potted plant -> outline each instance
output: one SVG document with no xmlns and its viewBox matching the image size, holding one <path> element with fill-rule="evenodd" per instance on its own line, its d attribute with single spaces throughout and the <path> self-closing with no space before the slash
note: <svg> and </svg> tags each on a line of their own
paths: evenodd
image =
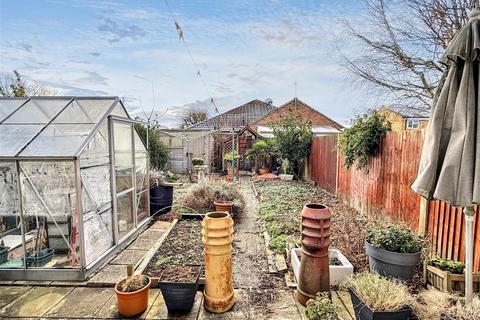
<svg viewBox="0 0 480 320">
<path fill-rule="evenodd" d="M 47 237 L 47 233 L 45 227 L 46 221 L 46 217 L 42 218 L 42 223 L 37 229 L 37 234 L 35 240 L 35 246 L 31 249 L 26 252 L 26 262 L 27 266 L 32 267 L 41 267 L 51 261 L 54 255 L 54 249 L 46 246 Z"/>
<path fill-rule="evenodd" d="M 374 226 L 368 229 L 365 244 L 366 252 L 369 257 L 369 261 L 370 271 L 378 273 L 385 276 L 389 276 L 408 281 L 413 278 L 415 268 L 420 261 L 421 257 L 422 243 L 422 238 L 414 235 L 410 229 L 392 224 L 384 226 Z"/>
<path fill-rule="evenodd" d="M 204 159 L 200 157 L 196 157 L 192 158 L 192 165 L 195 166 L 203 166 L 204 164 Z"/>
<path fill-rule="evenodd" d="M 288 160 L 284 159 L 283 161 L 282 159 L 282 165 L 280 169 L 281 169 L 282 173 L 280 175 L 279 173 L 280 180 L 285 181 L 293 181 L 294 175 L 292 174 L 287 174 L 287 172 L 292 172 L 292 169 Z"/>
<path fill-rule="evenodd" d="M 251 149 L 247 150 L 246 154 L 247 158 L 255 161 L 255 166 L 258 167 L 259 174 L 262 175 L 266 174 L 270 172 L 271 161 L 272 157 L 276 156 L 277 152 L 276 151 L 276 145 L 274 139 L 261 139 L 263 140 L 258 140 L 253 144 Z"/>
<path fill-rule="evenodd" d="M 198 287 L 198 281 L 200 273 L 200 266 L 188 265 L 169 265 L 163 272 L 159 280 L 159 286 L 166 304 L 168 311 L 174 313 L 183 313 L 188 312 L 192 309 L 195 299 L 196 292 Z"/>
<path fill-rule="evenodd" d="M 443 258 L 435 258 L 427 259 L 426 264 L 426 279 L 428 287 L 433 287 L 441 291 L 450 293 L 455 292 L 465 292 L 465 279 L 464 270 L 465 266 L 462 262 L 442 259 Z M 477 292 L 480 284 L 480 277 L 479 273 L 474 273 L 473 278 L 473 290 Z"/>
<path fill-rule="evenodd" d="M 5 263 L 8 259 L 8 257 L 9 247 L 5 246 L 5 244 L 3 238 L 0 242 L 0 264 L 1 264 Z"/>
<path fill-rule="evenodd" d="M 233 206 L 233 201 L 223 200 L 225 199 L 219 199 L 221 200 L 214 201 L 215 211 L 229 212 L 231 215 Z"/>
<path fill-rule="evenodd" d="M 148 276 L 142 275 L 133 275 L 119 281 L 115 286 L 115 290 L 117 299 L 118 311 L 124 317 L 134 317 L 144 312 L 148 306 L 148 298 L 149 288 L 151 284 L 151 280 Z"/>
<path fill-rule="evenodd" d="M 338 314 L 339 308 L 338 306 L 332 303 L 327 292 L 319 292 L 314 299 L 308 300 L 306 306 L 305 310 L 305 314 L 308 320 L 338 320 L 340 319 Z"/>
<path fill-rule="evenodd" d="M 407 288 L 403 283 L 396 279 L 388 279 L 379 275 L 371 273 L 358 273 L 349 277 L 342 283 L 342 287 L 349 291 L 355 313 L 356 319 L 363 320 L 383 319 L 396 320 L 408 320 L 412 313 L 412 310 L 410 306 L 414 300 Z"/>
</svg>

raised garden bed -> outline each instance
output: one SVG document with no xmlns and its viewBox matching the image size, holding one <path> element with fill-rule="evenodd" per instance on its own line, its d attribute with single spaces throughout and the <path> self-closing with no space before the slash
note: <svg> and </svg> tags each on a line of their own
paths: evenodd
<svg viewBox="0 0 480 320">
<path fill-rule="evenodd" d="M 443 292 L 465 292 L 465 274 L 455 274 L 451 272 L 441 270 L 441 269 L 431 265 L 426 265 L 426 272 L 427 288 L 432 288 L 433 287 Z M 473 292 L 480 292 L 480 273 L 474 273 L 473 278 Z"/>
<path fill-rule="evenodd" d="M 202 265 L 200 278 L 204 278 L 204 267 L 203 247 L 201 232 L 202 228 L 200 220 L 192 219 L 188 220 L 179 220 L 170 232 L 160 247 L 149 262 L 143 273 L 152 278 L 152 283 L 156 285 L 165 268 L 171 265 Z"/>
<path fill-rule="evenodd" d="M 347 277 L 353 274 L 353 266 L 348 260 L 339 250 L 333 249 L 329 249 L 329 257 L 330 263 L 329 267 L 330 279 L 330 285 L 337 285 Z M 299 248 L 294 248 L 291 252 L 291 264 L 294 272 L 295 278 L 298 282 L 299 269 L 300 271 L 301 249 Z"/>
</svg>

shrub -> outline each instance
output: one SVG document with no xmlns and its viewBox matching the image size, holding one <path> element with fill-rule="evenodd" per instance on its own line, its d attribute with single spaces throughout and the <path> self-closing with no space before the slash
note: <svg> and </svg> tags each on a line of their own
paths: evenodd
<svg viewBox="0 0 480 320">
<path fill-rule="evenodd" d="M 463 271 L 465 267 L 464 263 L 457 261 L 447 260 L 440 258 L 432 258 L 427 261 L 427 264 L 430 265 L 434 266 L 444 271 L 447 271 L 456 274 L 463 274 Z"/>
<path fill-rule="evenodd" d="M 414 235 L 411 230 L 405 227 L 400 227 L 393 224 L 389 224 L 385 226 L 373 226 L 367 230 L 367 236 L 366 240 L 374 247 L 380 249 L 400 253 L 416 253 L 421 251 L 422 247 L 422 238 Z"/>
<path fill-rule="evenodd" d="M 315 299 L 308 300 L 306 306 L 305 310 L 305 314 L 308 320 L 338 320 L 339 318 L 338 314 L 339 308 L 338 306 L 332 303 L 329 297 L 327 292 L 320 292 L 316 294 Z"/>
<path fill-rule="evenodd" d="M 391 124 L 387 121 L 385 117 L 379 114 L 375 111 L 370 111 L 355 118 L 351 127 L 344 130 L 339 139 L 340 152 L 345 157 L 344 165 L 347 169 L 357 160 L 357 169 L 362 169 L 368 174 L 368 158 L 376 153 L 379 144 L 381 140 L 391 128 Z"/>
<path fill-rule="evenodd" d="M 196 166 L 197 165 L 204 165 L 204 159 L 200 157 L 196 157 L 192 158 L 192 165 Z"/>
<path fill-rule="evenodd" d="M 269 243 L 269 249 L 275 252 L 275 253 L 282 254 L 282 256 L 285 252 L 287 243 L 287 236 L 283 234 L 281 234 L 271 239 Z"/>
<path fill-rule="evenodd" d="M 160 141 L 160 135 L 158 131 L 151 127 L 148 130 L 148 145 L 150 157 L 150 164 L 151 168 L 159 170 L 163 170 L 169 158 L 169 148 L 165 144 Z M 136 124 L 135 127 L 141 139 L 146 146 L 147 144 L 147 127 L 142 125 Z"/>
<path fill-rule="evenodd" d="M 374 311 L 397 311 L 403 309 L 406 305 L 410 305 L 414 300 L 410 294 L 406 285 L 395 279 L 388 279 L 377 274 L 371 273 L 358 273 L 349 277 L 342 282 L 342 287 L 355 290 L 359 298 Z"/>
<path fill-rule="evenodd" d="M 136 291 L 141 289 L 147 285 L 149 281 L 148 278 L 142 275 L 134 275 L 127 278 L 121 282 L 119 286 L 119 290 L 123 292 L 131 292 Z"/>
<path fill-rule="evenodd" d="M 468 320 L 480 320 L 480 297 L 474 296 L 470 304 L 466 304 L 461 301 L 457 301 L 456 305 L 450 308 L 445 314 L 451 318 L 449 319 Z"/>
<path fill-rule="evenodd" d="M 247 158 L 255 160 L 256 166 L 261 168 L 267 166 L 271 167 L 271 158 L 277 155 L 277 147 L 274 139 L 263 139 L 261 140 L 257 140 L 253 145 L 251 149 L 247 150 L 246 154 Z"/>
<path fill-rule="evenodd" d="M 196 184 L 189 188 L 184 200 L 184 206 L 195 210 L 201 213 L 207 213 L 215 210 L 214 201 L 223 200 L 233 202 L 233 212 L 236 213 L 241 214 L 245 206 L 245 201 L 243 196 L 233 184 L 224 182 L 210 184 L 205 182 Z"/>
</svg>

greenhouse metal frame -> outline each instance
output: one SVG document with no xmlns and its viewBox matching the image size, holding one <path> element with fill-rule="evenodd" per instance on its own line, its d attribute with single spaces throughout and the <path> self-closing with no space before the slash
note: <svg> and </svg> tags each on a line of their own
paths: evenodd
<svg viewBox="0 0 480 320">
<path fill-rule="evenodd" d="M 22 98 L 0 98 L 0 280 L 38 280 L 83 281 L 117 252 L 124 248 L 150 221 L 149 175 L 148 147 L 141 139 L 134 126 L 143 122 L 131 119 L 119 97 L 28 97 Z"/>
</svg>

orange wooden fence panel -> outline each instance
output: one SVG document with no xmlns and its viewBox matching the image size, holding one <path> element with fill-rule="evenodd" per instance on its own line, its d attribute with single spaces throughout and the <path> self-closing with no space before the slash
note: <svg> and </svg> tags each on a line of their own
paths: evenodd
<svg viewBox="0 0 480 320">
<path fill-rule="evenodd" d="M 329 136 L 315 137 L 312 144 L 312 149 L 309 160 L 309 171 L 311 180 L 315 181 L 317 185 L 331 194 L 335 194 L 336 189 L 337 167 L 337 135 L 333 135 Z"/>
</svg>

